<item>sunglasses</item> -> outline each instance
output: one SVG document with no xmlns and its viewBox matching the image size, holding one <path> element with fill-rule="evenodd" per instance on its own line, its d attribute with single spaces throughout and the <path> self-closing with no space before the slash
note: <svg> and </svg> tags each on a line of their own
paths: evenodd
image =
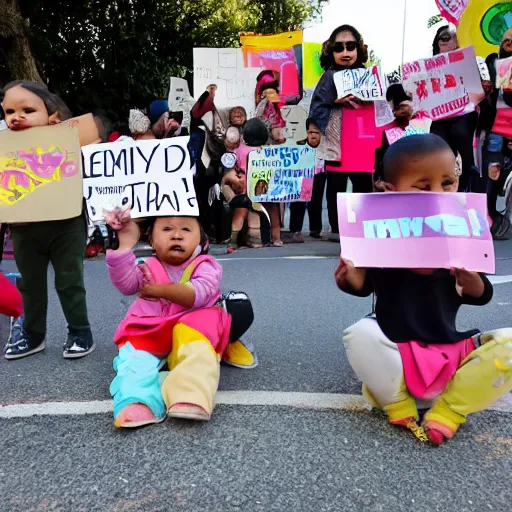
<svg viewBox="0 0 512 512">
<path fill-rule="evenodd" d="M 502 41 L 502 45 L 508 44 L 506 45 L 512 45 L 512 39 L 505 39 Z"/>
<path fill-rule="evenodd" d="M 357 46 L 357 42 L 355 41 L 350 41 L 346 42 L 336 42 L 333 46 L 333 52 L 338 53 L 342 53 L 345 49 L 350 52 L 356 50 Z"/>
<path fill-rule="evenodd" d="M 452 40 L 453 39 L 453 35 L 444 35 L 440 37 L 439 40 L 443 42 L 448 42 Z"/>
</svg>

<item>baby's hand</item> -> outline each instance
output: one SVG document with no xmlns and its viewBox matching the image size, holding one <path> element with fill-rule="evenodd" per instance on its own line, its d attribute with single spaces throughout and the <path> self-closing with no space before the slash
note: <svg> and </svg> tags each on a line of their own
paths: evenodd
<svg viewBox="0 0 512 512">
<path fill-rule="evenodd" d="M 458 294 L 462 297 L 464 295 L 479 298 L 483 295 L 485 288 L 484 284 L 480 276 L 477 272 L 472 272 L 462 268 L 461 269 L 451 268 L 450 272 L 456 279 L 456 289 Z"/>
<path fill-rule="evenodd" d="M 124 226 L 130 222 L 131 218 L 130 209 L 122 209 L 121 207 L 117 206 L 109 209 L 104 209 L 104 217 L 106 222 L 112 229 L 117 231 L 121 230 Z"/>
<path fill-rule="evenodd" d="M 349 271 L 355 269 L 352 261 L 344 259 L 340 257 L 339 263 L 334 273 L 335 278 L 337 286 L 342 290 L 347 287 L 348 283 L 347 278 Z"/>
</svg>

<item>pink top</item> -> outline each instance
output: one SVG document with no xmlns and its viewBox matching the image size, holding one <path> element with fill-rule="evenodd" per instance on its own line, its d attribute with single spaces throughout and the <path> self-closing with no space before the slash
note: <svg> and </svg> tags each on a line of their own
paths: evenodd
<svg viewBox="0 0 512 512">
<path fill-rule="evenodd" d="M 238 158 L 238 165 L 241 170 L 247 172 L 248 157 L 250 152 L 255 151 L 261 149 L 261 147 L 256 147 L 248 146 L 241 140 L 240 146 L 234 150 Z"/>
<path fill-rule="evenodd" d="M 172 337 L 168 336 L 166 324 L 171 329 L 173 321 L 192 310 L 211 307 L 215 305 L 219 298 L 222 275 L 222 267 L 215 259 L 209 256 L 201 256 L 201 261 L 195 269 L 188 283 L 193 286 L 195 293 L 194 307 L 187 309 L 164 300 L 148 300 L 137 297 L 129 309 L 125 318 L 118 327 L 114 337 L 115 344 L 122 344 L 136 335 L 146 339 L 148 346 L 148 352 L 155 353 L 157 345 L 161 343 L 159 332 L 170 342 Z M 144 283 L 149 282 L 144 272 L 144 266 L 138 265 L 133 251 L 114 251 L 108 250 L 106 258 L 107 267 L 110 279 L 119 291 L 125 295 L 132 295 L 138 293 Z M 168 275 L 171 283 L 179 283 L 184 271 L 197 256 L 197 250 L 195 255 L 180 266 L 174 266 L 162 264 Z M 166 353 L 167 347 L 162 347 L 162 353 Z"/>
<path fill-rule="evenodd" d="M 6 276 L 0 272 L 0 314 L 10 316 L 17 318 L 21 315 L 23 310 L 22 303 L 22 297 L 16 286 L 12 284 Z"/>
</svg>

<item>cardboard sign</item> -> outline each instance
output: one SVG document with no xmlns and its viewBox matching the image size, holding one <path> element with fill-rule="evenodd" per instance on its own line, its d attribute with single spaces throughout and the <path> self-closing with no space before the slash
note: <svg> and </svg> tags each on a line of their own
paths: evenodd
<svg viewBox="0 0 512 512">
<path fill-rule="evenodd" d="M 497 72 L 496 81 L 496 88 L 501 89 L 508 91 L 512 90 L 512 57 L 504 59 L 500 59 L 496 61 L 496 68 Z"/>
<path fill-rule="evenodd" d="M 436 3 L 442 16 L 448 21 L 456 25 L 458 25 L 463 13 L 469 2 L 469 0 L 436 0 Z"/>
<path fill-rule="evenodd" d="M 459 116 L 473 111 L 475 107 L 471 102 L 468 93 L 480 95 L 483 91 L 480 74 L 473 46 L 405 64 L 402 71 L 404 89 L 413 95 L 414 110 L 423 112 L 434 121 L 447 118 Z"/>
<path fill-rule="evenodd" d="M 7 130 L 0 132 L 0 223 L 36 222 L 68 219 L 79 216 L 82 210 L 82 181 L 80 147 L 78 129 L 66 123 L 52 126 L 32 128 L 21 131 L 13 131 Z"/>
<path fill-rule="evenodd" d="M 210 84 L 215 84 L 217 88 L 215 99 L 215 103 L 218 108 L 230 108 L 238 106 L 244 107 L 249 118 L 253 117 L 255 106 L 255 96 L 256 78 L 263 68 L 245 68 L 242 48 L 228 48 L 224 49 L 214 48 L 193 48 L 194 66 L 194 95 L 197 100 Z"/>
<path fill-rule="evenodd" d="M 365 101 L 377 101 L 386 99 L 386 90 L 385 81 L 378 66 L 371 66 L 373 67 L 358 69 L 349 69 L 336 72 L 333 76 L 338 98 L 343 98 L 349 95 L 353 95 L 358 98 Z"/>
<path fill-rule="evenodd" d="M 82 147 L 90 144 L 101 143 L 102 139 L 99 131 L 99 127 L 97 123 L 101 123 L 101 121 L 96 121 L 91 113 L 73 118 L 63 122 L 63 124 L 67 124 L 73 127 L 77 127 L 78 131 L 80 146 Z"/>
<path fill-rule="evenodd" d="M 279 145 L 281 146 L 269 146 L 249 153 L 248 162 L 247 183 L 248 197 L 255 202 L 287 202 L 310 201 L 311 197 L 316 164 L 316 150 L 306 145 L 302 146 Z"/>
<path fill-rule="evenodd" d="M 466 270 L 495 273 L 494 249 L 487 216 L 486 198 L 484 194 L 434 193 L 405 193 L 338 194 L 338 213 L 342 257 L 353 261 L 355 267 L 394 268 L 466 268 Z"/>
<path fill-rule="evenodd" d="M 289 142 L 293 140 L 297 142 L 305 140 L 307 137 L 306 123 L 307 117 L 307 112 L 301 107 L 297 105 L 291 105 L 289 106 L 285 106 L 281 108 L 281 115 L 286 123 L 286 127 L 283 134 Z"/>
<path fill-rule="evenodd" d="M 88 207 L 89 214 L 92 221 L 101 221 L 104 217 L 104 208 L 114 205 L 130 207 L 132 218 L 142 218 L 150 216 L 198 216 L 199 212 L 193 182 L 193 176 L 187 144 L 190 137 L 177 137 L 168 139 L 158 140 L 127 141 L 93 145 L 83 148 L 83 188 Z"/>
</svg>

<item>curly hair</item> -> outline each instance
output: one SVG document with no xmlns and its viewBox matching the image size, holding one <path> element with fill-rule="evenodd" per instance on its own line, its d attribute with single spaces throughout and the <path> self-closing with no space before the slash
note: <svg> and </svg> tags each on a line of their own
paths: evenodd
<svg viewBox="0 0 512 512">
<path fill-rule="evenodd" d="M 368 50 L 359 31 L 352 26 L 346 24 L 338 27 L 334 30 L 328 40 L 324 42 L 321 54 L 320 55 L 320 63 L 322 68 L 326 70 L 336 65 L 333 56 L 333 49 L 337 35 L 342 32 L 346 31 L 351 32 L 355 39 L 357 44 L 357 59 L 352 67 L 357 68 L 364 67 L 364 65 L 368 60 Z"/>
</svg>

